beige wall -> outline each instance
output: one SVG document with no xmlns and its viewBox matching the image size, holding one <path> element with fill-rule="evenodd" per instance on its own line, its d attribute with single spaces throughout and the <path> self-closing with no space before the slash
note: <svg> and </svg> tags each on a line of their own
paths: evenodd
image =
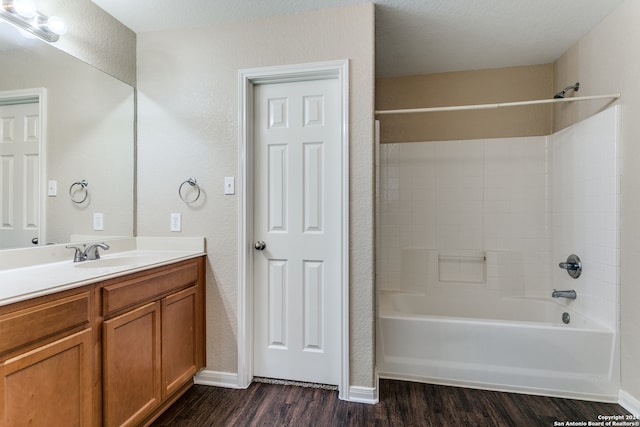
<svg viewBox="0 0 640 427">
<path fill-rule="evenodd" d="M 374 158 L 373 154 L 374 8 L 372 4 L 354 6 L 215 27 L 138 34 L 138 234 L 143 236 L 156 235 L 177 235 L 169 232 L 169 217 L 172 212 L 182 212 L 183 236 L 205 236 L 207 240 L 208 263 L 207 282 L 207 369 L 222 372 L 237 372 L 238 196 L 223 195 L 223 177 L 238 175 L 238 69 L 341 59 L 350 60 L 350 228 L 350 318 L 351 385 L 374 387 L 374 265 L 373 252 Z M 195 177 L 203 190 L 202 203 L 187 205 L 178 198 L 178 185 L 188 177 Z"/>
<path fill-rule="evenodd" d="M 551 98 L 553 94 L 553 64 L 538 65 L 401 77 L 376 79 L 376 110 L 417 108 L 507 102 Z M 376 116 L 381 121 L 381 143 L 406 142 L 524 136 L 549 135 L 552 127 L 552 107 L 548 105 L 474 111 L 442 112 Z"/>
<path fill-rule="evenodd" d="M 580 81 L 580 95 L 598 95 L 621 91 L 622 97 L 617 103 L 622 106 L 622 146 L 621 225 L 620 293 L 621 307 L 620 329 L 621 333 L 621 388 L 640 401 L 640 319 L 640 262 L 640 166 L 640 145 L 638 141 L 640 133 L 640 55 L 636 52 L 640 38 L 640 1 L 627 0 L 619 8 L 572 47 L 556 62 L 555 71 L 556 89 Z M 557 128 L 563 128 L 603 108 L 607 101 L 587 101 L 557 108 L 555 120 Z"/>
<path fill-rule="evenodd" d="M 37 0 L 38 10 L 48 16 L 56 15 L 63 18 L 68 28 L 68 32 L 52 45 L 135 87 L 136 67 L 136 34 L 91 1 L 87 0 Z"/>
</svg>

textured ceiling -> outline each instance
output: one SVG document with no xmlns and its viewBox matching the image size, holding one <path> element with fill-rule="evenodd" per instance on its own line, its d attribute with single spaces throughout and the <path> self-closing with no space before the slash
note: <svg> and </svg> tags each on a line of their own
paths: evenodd
<svg viewBox="0 0 640 427">
<path fill-rule="evenodd" d="M 376 6 L 376 76 L 394 76 L 548 63 L 553 62 L 573 44 L 616 8 L 624 0 L 373 0 Z M 91 0 L 137 33 L 169 29 L 205 26 L 363 3 L 362 0 L 137 0 Z"/>
</svg>

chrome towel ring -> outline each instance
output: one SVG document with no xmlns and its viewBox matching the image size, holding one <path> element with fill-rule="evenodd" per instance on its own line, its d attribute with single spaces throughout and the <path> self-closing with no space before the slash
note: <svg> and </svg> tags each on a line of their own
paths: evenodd
<svg viewBox="0 0 640 427">
<path fill-rule="evenodd" d="M 86 201 L 88 196 L 88 189 L 87 191 L 88 183 L 86 180 L 83 180 L 72 183 L 69 189 L 69 194 L 71 199 L 73 203 L 80 204 Z"/>
<path fill-rule="evenodd" d="M 178 192 L 180 199 L 186 203 L 190 204 L 196 202 L 199 198 L 201 194 L 201 190 L 195 178 L 189 178 L 183 182 L 180 186 Z M 187 183 L 192 189 L 192 190 L 196 192 L 195 196 L 190 199 L 186 198 L 183 194 L 183 188 Z M 187 190 L 190 188 L 187 186 Z M 186 193 L 189 191 L 184 191 Z"/>
</svg>

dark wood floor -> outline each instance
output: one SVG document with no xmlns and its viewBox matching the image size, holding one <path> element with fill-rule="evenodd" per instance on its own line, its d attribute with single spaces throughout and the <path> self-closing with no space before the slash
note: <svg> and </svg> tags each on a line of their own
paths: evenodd
<svg viewBox="0 0 640 427">
<path fill-rule="evenodd" d="M 598 415 L 630 414 L 619 405 L 460 388 L 390 380 L 380 380 L 380 402 L 375 405 L 352 403 L 339 400 L 335 391 L 260 383 L 253 383 L 246 391 L 204 386 L 194 386 L 154 423 L 152 427 L 207 426 L 433 426 L 442 427 L 493 426 L 538 427 L 559 425 L 554 423 L 599 421 Z"/>
</svg>

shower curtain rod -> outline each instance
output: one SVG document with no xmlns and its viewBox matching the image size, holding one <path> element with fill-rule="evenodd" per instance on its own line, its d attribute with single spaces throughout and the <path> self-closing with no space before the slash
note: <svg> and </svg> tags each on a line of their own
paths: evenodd
<svg viewBox="0 0 640 427">
<path fill-rule="evenodd" d="M 532 105 L 553 103 L 568 102 L 602 99 L 618 99 L 621 95 L 619 92 L 606 95 L 600 95 L 576 97 L 548 99 L 526 101 L 499 103 L 470 105 L 439 107 L 420 108 L 412 109 L 378 110 L 373 111 L 375 115 L 394 114 L 433 112 L 471 110 L 496 109 L 506 107 Z"/>
</svg>

